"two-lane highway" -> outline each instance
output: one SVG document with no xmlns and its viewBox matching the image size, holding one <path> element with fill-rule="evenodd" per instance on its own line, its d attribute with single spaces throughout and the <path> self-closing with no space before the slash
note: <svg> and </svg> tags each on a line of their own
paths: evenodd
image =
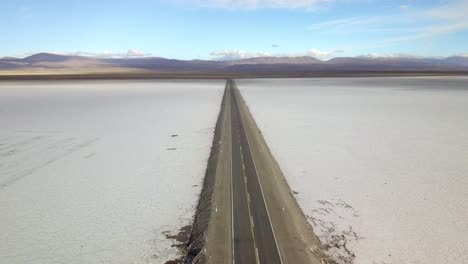
<svg viewBox="0 0 468 264">
<path fill-rule="evenodd" d="M 228 86 L 231 103 L 231 180 L 232 220 L 232 235 L 233 263 L 282 263 L 281 255 L 279 250 L 260 182 L 258 176 L 250 145 L 246 133 L 239 106 L 239 94 L 234 80 L 228 80 Z"/>
<path fill-rule="evenodd" d="M 213 148 L 219 148 L 219 155 L 210 156 L 209 168 L 214 168 L 212 177 L 204 183 L 205 194 L 210 196 L 202 200 L 211 202 L 201 206 L 203 213 L 206 208 L 211 207 L 209 221 L 200 221 L 197 230 L 201 243 L 198 247 L 203 248 L 193 263 L 222 264 L 253 264 L 257 263 L 278 264 L 286 263 L 303 264 L 320 264 L 329 263 L 327 257 L 321 252 L 321 245 L 300 208 L 282 172 L 270 151 L 234 80 L 228 80 L 215 133 L 220 139 L 214 141 Z M 198 232 L 206 227 L 206 233 Z"/>
</svg>

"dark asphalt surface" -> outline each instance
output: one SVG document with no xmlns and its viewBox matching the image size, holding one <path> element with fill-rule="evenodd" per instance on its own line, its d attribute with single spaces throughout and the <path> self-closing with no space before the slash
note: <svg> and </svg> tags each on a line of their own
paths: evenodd
<svg viewBox="0 0 468 264">
<path fill-rule="evenodd" d="M 266 263 L 271 264 L 282 263 L 276 240 L 267 209 L 247 137 L 239 108 L 239 98 L 240 94 L 237 90 L 236 83 L 232 80 L 228 80 L 227 88 L 230 92 L 231 116 L 232 166 L 231 171 L 232 188 L 233 224 L 233 263 Z"/>
</svg>

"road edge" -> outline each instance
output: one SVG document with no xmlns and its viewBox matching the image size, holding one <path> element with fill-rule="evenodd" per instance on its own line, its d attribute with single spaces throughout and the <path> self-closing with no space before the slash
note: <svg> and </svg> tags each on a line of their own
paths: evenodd
<svg viewBox="0 0 468 264">
<path fill-rule="evenodd" d="M 208 160 L 202 189 L 199 198 L 195 214 L 193 219 L 192 228 L 186 250 L 187 252 L 184 263 L 206 263 L 206 247 L 208 238 L 208 234 L 211 226 L 212 212 L 216 210 L 213 204 L 213 199 L 215 191 L 215 187 L 219 173 L 220 163 L 220 154 L 222 155 L 225 151 L 221 150 L 226 147 L 222 138 L 226 121 L 226 105 L 228 94 L 226 87 L 225 87 L 221 103 L 219 114 L 216 122 L 210 155 Z"/>
<path fill-rule="evenodd" d="M 270 150 L 248 107 L 236 84 L 235 87 L 235 92 L 238 99 L 242 117 L 245 123 L 246 134 L 252 147 L 252 154 L 258 169 L 257 171 L 260 183 L 264 193 L 265 201 L 271 217 L 271 222 L 276 234 L 278 244 L 284 263 L 305 263 L 318 264 L 333 263 L 323 252 L 323 248 L 321 243 L 296 200 L 288 183 L 281 170 L 279 165 Z"/>
</svg>

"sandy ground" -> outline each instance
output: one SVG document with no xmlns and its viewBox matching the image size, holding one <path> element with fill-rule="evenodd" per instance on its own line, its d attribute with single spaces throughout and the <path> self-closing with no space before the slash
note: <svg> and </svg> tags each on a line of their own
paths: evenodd
<svg viewBox="0 0 468 264">
<path fill-rule="evenodd" d="M 279 163 L 301 206 L 322 242 L 329 246 L 328 253 L 339 263 L 468 263 L 468 206 L 468 133 L 468 77 L 421 77 L 415 78 L 294 79 L 284 80 L 241 80 L 238 84 L 269 146 Z"/>
<path fill-rule="evenodd" d="M 177 251 L 163 233 L 174 232 L 191 222 L 207 160 L 224 85 L 224 81 L 202 82 L 137 82 L 0 83 L 0 263 L 161 263 L 177 255 Z"/>
</svg>

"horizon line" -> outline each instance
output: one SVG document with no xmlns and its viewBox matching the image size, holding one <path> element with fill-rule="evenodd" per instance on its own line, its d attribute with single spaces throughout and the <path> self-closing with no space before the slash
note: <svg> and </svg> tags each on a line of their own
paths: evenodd
<svg viewBox="0 0 468 264">
<path fill-rule="evenodd" d="M 150 59 L 155 58 L 171 60 L 186 61 L 216 61 L 220 62 L 239 61 L 251 59 L 268 58 L 312 58 L 324 62 L 339 58 L 369 59 L 444 59 L 458 57 L 468 58 L 468 54 L 464 53 L 460 54 L 454 54 L 446 56 L 429 56 L 405 54 L 373 54 L 373 53 L 355 56 L 341 56 L 331 57 L 327 59 L 321 59 L 311 55 L 293 55 L 277 54 L 258 56 L 251 56 L 239 58 L 223 58 L 201 59 L 180 59 L 158 56 L 154 56 L 150 54 L 138 56 L 136 55 L 98 55 L 97 53 L 73 52 L 49 52 L 40 52 L 28 54 L 24 56 L 3 56 L 0 60 L 15 59 L 23 60 L 35 56 L 43 54 L 44 55 L 50 55 L 68 57 L 80 57 L 84 58 L 107 59 Z"/>
</svg>

